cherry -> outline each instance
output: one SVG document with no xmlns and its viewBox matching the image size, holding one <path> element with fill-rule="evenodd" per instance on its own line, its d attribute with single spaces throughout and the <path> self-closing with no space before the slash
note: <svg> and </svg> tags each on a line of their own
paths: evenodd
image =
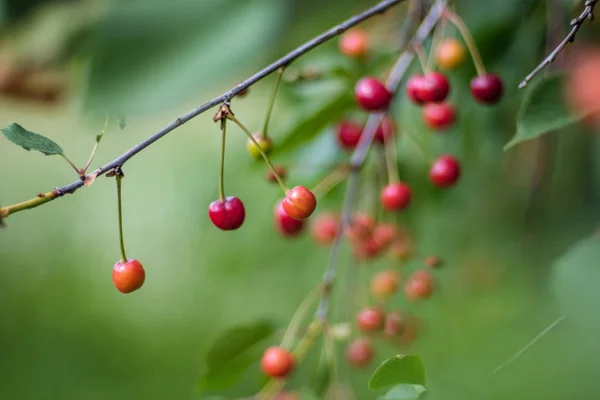
<svg viewBox="0 0 600 400">
<path fill-rule="evenodd" d="M 425 100 L 421 98 L 421 92 L 426 83 L 423 75 L 417 74 L 419 75 L 414 75 L 410 77 L 407 81 L 406 86 L 406 90 L 408 98 L 414 103 L 418 105 L 424 104 Z"/>
<path fill-rule="evenodd" d="M 282 202 L 283 207 L 286 213 L 291 217 L 298 220 L 302 220 L 308 218 L 314 211 L 317 205 L 317 201 L 314 195 L 310 190 L 303 186 L 297 186 L 288 191 Z"/>
<path fill-rule="evenodd" d="M 398 232 L 395 226 L 391 224 L 382 223 L 376 226 L 372 233 L 372 237 L 375 242 L 379 244 L 381 248 L 385 248 L 389 246 L 393 242 L 397 236 Z"/>
<path fill-rule="evenodd" d="M 441 155 L 433 164 L 429 173 L 429 180 L 435 185 L 441 188 L 446 188 L 454 185 L 459 179 L 461 172 L 460 164 L 457 159 L 450 155 Z"/>
<path fill-rule="evenodd" d="M 404 261 L 408 259 L 412 256 L 413 252 L 413 245 L 411 239 L 407 236 L 402 236 L 395 239 L 392 243 L 390 247 L 390 252 L 393 258 L 398 261 Z"/>
<path fill-rule="evenodd" d="M 285 211 L 283 207 L 281 202 L 278 202 L 275 207 L 274 214 L 274 218 L 275 226 L 282 236 L 289 237 L 297 236 L 303 231 L 304 225 L 304 221 L 297 220 L 289 216 Z"/>
<path fill-rule="evenodd" d="M 349 344 L 346 351 L 346 355 L 348 362 L 352 365 L 356 367 L 362 367 L 366 366 L 373 357 L 374 353 L 373 347 L 369 341 L 365 339 L 357 339 Z"/>
<path fill-rule="evenodd" d="M 382 189 L 380 196 L 380 201 L 384 209 L 388 211 L 400 211 L 406 209 L 410 204 L 412 195 L 410 187 L 407 184 L 400 182 L 389 184 Z"/>
<path fill-rule="evenodd" d="M 395 134 L 396 128 L 394 121 L 388 116 L 382 118 L 381 122 L 378 127 L 375 134 L 374 138 L 374 142 L 378 144 L 384 144 L 388 140 L 390 136 Z"/>
<path fill-rule="evenodd" d="M 428 103 L 423 108 L 422 114 L 425 125 L 434 130 L 440 130 L 448 128 L 454 123 L 456 116 L 454 109 L 449 103 Z"/>
<path fill-rule="evenodd" d="M 353 215 L 352 221 L 349 227 L 347 228 L 346 233 L 350 241 L 357 242 L 367 238 L 371 236 L 373 232 L 375 227 L 375 223 L 373 219 L 368 215 L 363 213 L 357 213 Z"/>
<path fill-rule="evenodd" d="M 378 273 L 372 278 L 371 283 L 371 291 L 373 295 L 377 298 L 381 299 L 385 299 L 396 293 L 397 291 L 400 279 L 398 272 L 391 270 L 387 270 Z"/>
<path fill-rule="evenodd" d="M 217 200 L 212 202 L 209 206 L 208 213 L 211 220 L 215 226 L 222 230 L 234 230 L 239 228 L 243 223 L 245 219 L 245 211 L 244 206 L 241 200 L 234 196 L 230 196 L 223 200 Z"/>
<path fill-rule="evenodd" d="M 448 38 L 440 42 L 435 51 L 435 59 L 438 66 L 444 69 L 450 70 L 456 68 L 464 61 L 466 53 L 464 47 L 461 42 L 453 38 Z"/>
<path fill-rule="evenodd" d="M 493 74 L 479 75 L 471 80 L 470 87 L 472 95 L 478 102 L 485 104 L 496 104 L 500 99 L 503 92 L 503 86 L 502 82 L 498 76 Z"/>
<path fill-rule="evenodd" d="M 381 251 L 383 247 L 380 242 L 376 241 L 373 237 L 369 237 L 355 243 L 354 248 L 354 255 L 357 260 L 367 260 L 375 258 Z"/>
<path fill-rule="evenodd" d="M 381 309 L 374 307 L 371 308 L 365 308 L 357 314 L 357 323 L 360 330 L 366 332 L 371 332 L 380 330 L 383 326 L 385 315 Z"/>
<path fill-rule="evenodd" d="M 265 350 L 261 359 L 261 368 L 265 374 L 271 377 L 285 377 L 289 375 L 293 369 L 295 363 L 292 355 L 286 350 L 280 347 L 274 346 Z"/>
<path fill-rule="evenodd" d="M 315 217 L 313 222 L 311 226 L 311 232 L 312 236 L 318 244 L 327 245 L 331 244 L 335 239 L 338 230 L 339 220 L 338 216 L 332 213 L 321 213 Z"/>
<path fill-rule="evenodd" d="M 403 334 L 406 327 L 406 322 L 404 317 L 396 312 L 389 312 L 386 316 L 383 333 L 387 337 L 394 337 Z"/>
<path fill-rule="evenodd" d="M 135 259 L 131 259 L 125 262 L 121 260 L 114 265 L 112 275 L 113 282 L 118 291 L 124 293 L 130 293 L 140 288 L 143 284 L 145 280 L 145 272 L 141 263 Z"/>
<path fill-rule="evenodd" d="M 405 285 L 405 295 L 408 300 L 413 301 L 421 299 L 425 299 L 429 298 L 432 294 L 433 290 L 433 278 L 428 272 L 424 271 L 416 271 L 410 276 Z"/>
<path fill-rule="evenodd" d="M 272 150 L 273 146 L 271 139 L 267 136 L 263 136 L 260 132 L 253 135 L 253 136 L 265 154 L 269 154 Z M 252 140 L 248 139 L 247 144 L 247 150 L 252 157 L 259 160 L 262 156 L 259 150 Z"/>
<path fill-rule="evenodd" d="M 339 43 L 339 47 L 342 54 L 349 57 L 356 58 L 363 57 L 367 53 L 369 45 L 367 35 L 365 31 L 359 29 L 355 29 L 345 32 L 341 37 Z"/>
<path fill-rule="evenodd" d="M 387 110 L 392 99 L 392 93 L 388 91 L 384 84 L 375 78 L 371 77 L 364 77 L 358 81 L 355 87 L 355 96 L 359 106 L 368 111 L 383 111 Z"/>
<path fill-rule="evenodd" d="M 277 179 L 269 167 L 266 172 L 266 178 L 268 182 L 273 183 L 278 183 Z M 282 180 L 287 176 L 287 170 L 282 166 L 275 166 L 275 170 Z"/>
<path fill-rule="evenodd" d="M 448 80 L 443 74 L 434 71 L 433 73 L 429 73 L 423 76 L 420 86 L 418 86 L 418 98 L 425 103 L 436 102 L 440 102 L 445 100 L 449 94 L 450 88 Z"/>
<path fill-rule="evenodd" d="M 438 268 L 442 266 L 444 261 L 440 258 L 436 256 L 427 256 L 424 261 L 425 265 L 432 268 Z"/>
<path fill-rule="evenodd" d="M 345 149 L 351 150 L 355 148 L 359 141 L 362 134 L 363 128 L 357 124 L 349 121 L 345 121 L 340 124 L 337 128 L 337 139 L 340 146 Z"/>
</svg>

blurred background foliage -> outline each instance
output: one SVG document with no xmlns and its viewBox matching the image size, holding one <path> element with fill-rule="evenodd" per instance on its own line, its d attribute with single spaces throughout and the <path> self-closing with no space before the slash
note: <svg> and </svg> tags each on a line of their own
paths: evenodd
<svg viewBox="0 0 600 400">
<path fill-rule="evenodd" d="M 187 399 L 194 395 L 207 350 L 220 331 L 237 324 L 268 318 L 283 329 L 304 295 L 318 283 L 328 257 L 327 249 L 316 246 L 307 235 L 291 242 L 280 237 L 272 227 L 272 209 L 281 192 L 263 181 L 264 169 L 246 156 L 244 135 L 233 131 L 228 140 L 226 191 L 244 200 L 248 217 L 242 229 L 234 232 L 217 232 L 206 217 L 206 207 L 217 195 L 219 133 L 209 111 L 140 154 L 125 166 L 124 197 L 126 242 L 129 254 L 143 262 L 148 276 L 143 290 L 125 297 L 112 287 L 110 270 L 118 258 L 115 183 L 101 178 L 91 187 L 47 205 L 9 218 L 0 240 L 0 399 Z M 475 70 L 470 63 L 449 74 L 453 86 L 451 97 L 459 112 L 459 123 L 445 135 L 434 135 L 423 126 L 418 109 L 401 96 L 393 111 L 401 128 L 425 139 L 428 153 L 455 153 L 463 163 L 464 175 L 458 188 L 440 193 L 426 182 L 427 165 L 412 141 L 403 139 L 399 142 L 400 173 L 416 192 L 410 211 L 396 219 L 412 228 L 419 253 L 442 255 L 447 266 L 439 272 L 439 290 L 429 302 L 409 305 L 398 297 L 396 306 L 419 317 L 423 325 L 411 349 L 378 348 L 378 362 L 402 350 L 422 356 L 429 376 L 429 399 L 592 399 L 597 394 L 599 362 L 597 267 L 600 173 L 598 135 L 588 128 L 573 127 L 503 151 L 516 129 L 515 117 L 523 96 L 515 87 L 544 55 L 546 39 L 564 34 L 569 20 L 579 12 L 582 2 L 517 0 L 490 2 L 458 0 L 455 7 L 473 31 L 489 70 L 503 77 L 507 94 L 498 107 L 489 108 L 473 103 L 467 85 Z M 373 1 L 261 0 L 181 0 L 77 1 L 1 0 L 0 21 L 2 66 L 8 62 L 36 71 L 34 95 L 1 98 L 0 125 L 16 122 L 56 140 L 77 163 L 84 163 L 107 112 L 127 115 L 127 127 L 121 131 L 113 120 L 94 164 L 103 164 L 172 121 L 174 117 L 221 93 L 295 46 L 370 5 Z M 338 56 L 334 41 L 301 59 L 293 67 L 311 66 L 350 74 L 333 73 L 332 79 L 282 87 L 270 131 L 281 150 L 274 153 L 276 161 L 294 165 L 289 182 L 314 183 L 327 172 L 318 166 L 345 159 L 335 145 L 331 125 L 345 115 L 361 119 L 349 100 L 355 74 L 365 72 Z M 60 159 L 24 152 L 1 138 L 0 143 L 0 200 L 5 206 L 74 180 L 74 174 Z M 405 4 L 363 25 L 372 33 L 382 65 L 391 59 L 400 20 L 406 12 Z M 252 130 L 259 129 L 273 81 L 271 77 L 253 87 L 246 99 L 233 101 L 234 112 Z M 366 282 L 374 271 L 391 266 L 386 257 L 357 271 L 349 251 L 343 257 L 334 316 L 340 322 L 352 317 L 344 297 L 346 282 L 355 273 Z M 366 390 L 369 371 L 357 372 L 344 365 L 340 343 L 339 381 L 354 388 L 359 399 L 377 398 Z M 494 375 L 492 371 L 563 313 L 569 317 L 516 362 Z M 256 363 L 237 385 L 222 392 L 229 396 L 251 395 L 260 386 Z M 340 208 L 342 191 L 336 190 L 318 206 L 320 210 Z M 587 22 L 577 42 L 594 41 L 598 28 Z M 302 372 L 293 382 L 294 389 L 308 391 L 311 381 Z M 372 203 L 366 190 L 362 208 Z M 419 266 L 417 260 L 407 263 L 408 271 Z M 549 30 L 548 18 L 559 23 Z"/>
</svg>

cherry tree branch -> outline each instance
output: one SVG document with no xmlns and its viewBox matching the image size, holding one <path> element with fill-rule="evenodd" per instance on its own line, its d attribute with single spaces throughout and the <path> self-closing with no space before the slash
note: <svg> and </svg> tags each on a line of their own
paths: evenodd
<svg viewBox="0 0 600 400">
<path fill-rule="evenodd" d="M 335 277 L 342 240 L 346 229 L 351 224 L 354 205 L 357 199 L 359 185 L 359 173 L 365 161 L 379 125 L 382 115 L 372 112 L 367 121 L 360 139 L 350 161 L 351 171 L 346 188 L 345 198 L 336 236 L 331 251 L 330 256 L 322 282 L 323 292 L 322 298 L 316 313 L 316 319 L 323 321 L 327 320 L 331 295 Z M 386 82 L 386 87 L 393 93 L 397 92 L 403 77 L 414 57 L 414 48 L 420 46 L 430 34 L 435 26 L 439 21 L 446 7 L 447 0 L 437 0 L 423 21 L 410 41 L 407 48 L 400 56 L 396 62 Z M 406 23 L 416 23 L 418 18 L 414 21 L 410 20 Z"/>
<path fill-rule="evenodd" d="M 584 8 L 581 14 L 570 22 L 572 28 L 565 38 L 563 40 L 530 74 L 526 76 L 524 80 L 518 85 L 519 89 L 524 88 L 533 77 L 549 64 L 553 62 L 558 54 L 562 51 L 567 44 L 574 41 L 576 35 L 586 19 L 593 20 L 594 16 L 593 11 L 598 0 L 585 0 Z"/>
<path fill-rule="evenodd" d="M 77 181 L 59 187 L 42 197 L 38 197 L 10 206 L 0 208 L 0 219 L 22 210 L 34 208 L 67 194 L 72 194 L 87 183 L 91 184 L 96 177 L 103 175 L 112 170 L 122 167 L 125 162 L 163 137 L 199 115 L 216 106 L 228 101 L 254 84 L 281 68 L 287 66 L 301 56 L 358 24 L 374 16 L 384 12 L 393 6 L 401 3 L 406 0 L 384 0 L 361 13 L 354 16 L 303 44 L 247 79 L 232 89 L 216 97 L 193 110 L 177 118 L 171 123 L 120 156 Z"/>
</svg>

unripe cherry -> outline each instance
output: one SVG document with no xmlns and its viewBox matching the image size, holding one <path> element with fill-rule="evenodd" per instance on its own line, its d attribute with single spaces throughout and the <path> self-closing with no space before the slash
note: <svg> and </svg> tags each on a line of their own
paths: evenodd
<svg viewBox="0 0 600 400">
<path fill-rule="evenodd" d="M 448 103 L 428 103 L 423 107 L 422 114 L 423 120 L 426 126 L 433 130 L 443 130 L 448 128 L 456 121 L 456 114 L 453 106 Z"/>
<path fill-rule="evenodd" d="M 245 219 L 245 209 L 242 201 L 238 198 L 234 196 L 230 196 L 225 199 L 213 201 L 209 206 L 208 213 L 211 220 L 215 226 L 222 230 L 236 230 L 242 225 Z"/>
<path fill-rule="evenodd" d="M 426 271 L 415 271 L 407 280 L 405 286 L 405 295 L 408 300 L 413 301 L 417 300 L 426 299 L 432 295 L 433 291 L 433 276 Z"/>
<path fill-rule="evenodd" d="M 400 280 L 400 276 L 398 272 L 393 270 L 386 270 L 380 272 L 373 277 L 370 285 L 372 294 L 377 298 L 384 300 L 388 298 L 397 292 Z"/>
<path fill-rule="evenodd" d="M 286 350 L 278 346 L 274 346 L 269 348 L 264 352 L 260 362 L 261 368 L 265 374 L 271 377 L 280 378 L 288 376 L 292 372 L 295 363 L 292 355 Z"/>
<path fill-rule="evenodd" d="M 386 111 L 391 103 L 392 97 L 392 93 L 388 91 L 384 84 L 375 78 L 371 77 L 365 77 L 358 81 L 355 87 L 355 96 L 359 106 L 368 111 Z"/>
<path fill-rule="evenodd" d="M 272 140 L 268 136 L 264 136 L 259 133 L 255 133 L 253 136 L 256 141 L 265 154 L 269 154 L 273 148 Z M 256 159 L 261 159 L 262 157 L 260 151 L 256 145 L 252 140 L 248 139 L 247 144 L 247 150 L 252 157 Z"/>
<path fill-rule="evenodd" d="M 440 42 L 435 51 L 435 56 L 436 64 L 441 68 L 449 70 L 454 69 L 460 65 L 466 59 L 466 52 L 464 47 L 461 42 L 453 38 L 447 38 Z"/>
<path fill-rule="evenodd" d="M 354 149 L 358 143 L 362 134 L 363 128 L 357 124 L 353 122 L 349 121 L 344 121 L 338 125 L 336 132 L 337 141 L 342 148 L 350 150 Z"/>
<path fill-rule="evenodd" d="M 385 317 L 385 313 L 379 308 L 375 307 L 369 307 L 365 308 L 358 313 L 356 318 L 357 324 L 360 330 L 364 332 L 372 332 L 377 331 L 382 329 Z"/>
<path fill-rule="evenodd" d="M 354 29 L 346 32 L 340 37 L 339 46 L 341 53 L 349 57 L 356 58 L 363 57 L 367 53 L 369 45 L 368 37 L 366 32 L 360 29 Z"/>
<path fill-rule="evenodd" d="M 502 82 L 498 76 L 493 74 L 479 75 L 472 79 L 470 86 L 471 92 L 474 98 L 479 102 L 485 104 L 494 104 L 498 102 L 502 96 L 503 90 L 503 86 Z"/>
<path fill-rule="evenodd" d="M 314 218 L 311 225 L 311 234 L 317 243 L 323 245 L 328 245 L 333 243 L 337 234 L 339 223 L 339 218 L 336 214 L 329 212 L 317 214 Z"/>
<path fill-rule="evenodd" d="M 410 186 L 402 182 L 396 182 L 389 184 L 382 189 L 380 196 L 380 201 L 384 209 L 388 211 L 400 211 L 406 209 L 411 202 L 412 194 Z"/>
<path fill-rule="evenodd" d="M 359 368 L 364 367 L 370 362 L 374 355 L 374 351 L 372 345 L 368 340 L 364 339 L 358 339 L 348 344 L 346 351 L 346 357 L 348 361 L 351 365 Z"/>
<path fill-rule="evenodd" d="M 460 163 L 456 158 L 450 155 L 442 155 L 434 162 L 430 170 L 429 177 L 431 182 L 438 187 L 445 188 L 452 186 L 459 180 L 461 173 Z"/>
<path fill-rule="evenodd" d="M 118 291 L 124 293 L 130 293 L 139 289 L 143 284 L 145 280 L 145 272 L 141 263 L 135 259 L 131 259 L 127 261 L 119 261 L 114 265 L 112 275 L 113 282 Z"/>
<path fill-rule="evenodd" d="M 274 224 L 277 230 L 282 236 L 287 237 L 292 237 L 297 236 L 303 231 L 305 223 L 304 221 L 294 219 L 287 214 L 284 209 L 280 200 L 276 205 L 274 211 Z"/>
<path fill-rule="evenodd" d="M 298 220 L 302 220 L 308 218 L 314 211 L 317 205 L 317 201 L 315 196 L 310 190 L 303 186 L 297 186 L 288 191 L 282 202 L 283 207 L 286 213 L 291 217 Z"/>
<path fill-rule="evenodd" d="M 395 124 L 392 118 L 388 116 L 384 116 L 376 131 L 374 138 L 374 143 L 381 144 L 385 144 L 385 142 L 389 140 L 391 136 L 395 134 L 396 130 Z"/>
<path fill-rule="evenodd" d="M 275 166 L 275 170 L 282 180 L 284 180 L 287 175 L 287 171 L 285 167 L 281 166 Z M 278 183 L 278 182 L 273 172 L 269 167 L 266 171 L 266 178 L 268 182 L 273 183 Z"/>
</svg>

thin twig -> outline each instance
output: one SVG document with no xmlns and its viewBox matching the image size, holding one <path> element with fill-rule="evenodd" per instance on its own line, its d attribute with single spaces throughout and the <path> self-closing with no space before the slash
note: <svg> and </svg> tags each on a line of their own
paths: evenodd
<svg viewBox="0 0 600 400">
<path fill-rule="evenodd" d="M 331 39 L 341 34 L 350 28 L 374 16 L 382 13 L 393 6 L 401 3 L 405 0 L 384 0 L 361 13 L 354 16 L 303 44 L 255 74 L 230 90 L 201 105 L 195 109 L 177 118 L 171 123 L 112 161 L 94 171 L 94 178 L 123 165 L 127 161 L 166 135 L 204 112 L 229 100 L 279 69 L 288 65 L 301 56 Z M 66 194 L 72 194 L 84 185 L 84 178 L 55 189 L 56 196 L 49 200 L 41 202 L 36 198 L 26 201 L 28 208 L 33 208 Z M 22 210 L 23 208 L 8 206 L 0 208 L 0 214 L 4 217 Z"/>
<path fill-rule="evenodd" d="M 533 77 L 549 64 L 553 62 L 558 54 L 559 54 L 568 43 L 573 42 L 577 33 L 586 19 L 593 20 L 594 16 L 593 11 L 598 0 L 586 0 L 582 13 L 570 22 L 572 28 L 562 42 L 519 84 L 518 88 L 520 89 L 524 88 Z"/>
</svg>

